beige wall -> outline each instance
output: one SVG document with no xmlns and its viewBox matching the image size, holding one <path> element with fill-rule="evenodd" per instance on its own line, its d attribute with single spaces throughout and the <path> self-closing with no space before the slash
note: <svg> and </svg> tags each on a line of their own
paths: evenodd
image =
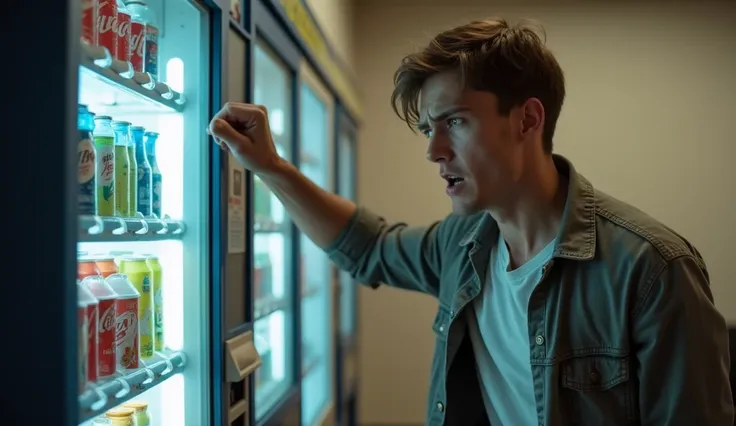
<svg viewBox="0 0 736 426">
<path fill-rule="evenodd" d="M 354 53 L 353 8 L 354 0 L 306 0 L 306 2 L 313 13 L 318 24 L 334 49 L 336 54 L 343 63 L 350 69 L 354 63 Z"/>
<path fill-rule="evenodd" d="M 355 66 L 364 96 L 366 114 L 359 147 L 359 192 L 362 203 L 391 219 L 421 224 L 444 217 L 450 207 L 435 167 L 425 160 L 426 141 L 412 134 L 393 114 L 389 106 L 393 71 L 403 55 L 426 41 L 435 31 L 476 18 L 497 15 L 511 18 L 528 17 L 539 19 L 546 26 L 549 43 L 566 73 L 569 94 L 557 131 L 556 150 L 569 158 L 599 188 L 636 205 L 682 233 L 700 248 L 710 268 L 717 306 L 732 322 L 736 322 L 736 284 L 731 270 L 736 233 L 736 139 L 732 132 L 736 114 L 736 6 L 706 4 L 663 7 L 650 1 L 643 7 L 627 2 L 579 1 L 526 7 L 495 5 L 463 6 L 435 0 L 421 1 L 398 0 L 391 5 L 380 0 L 363 0 L 356 5 Z M 430 327 L 436 305 L 429 297 L 384 288 L 378 291 L 361 290 L 360 308 L 361 340 L 361 424 L 422 423 L 433 339 Z"/>
</svg>

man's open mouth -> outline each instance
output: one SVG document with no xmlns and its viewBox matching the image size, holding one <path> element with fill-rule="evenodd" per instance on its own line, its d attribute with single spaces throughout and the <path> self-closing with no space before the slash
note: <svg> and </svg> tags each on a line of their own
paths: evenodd
<svg viewBox="0 0 736 426">
<path fill-rule="evenodd" d="M 464 179 L 460 177 L 451 175 L 447 175 L 443 178 L 447 181 L 448 185 L 448 188 L 451 188 L 459 184 L 464 181 Z"/>
</svg>

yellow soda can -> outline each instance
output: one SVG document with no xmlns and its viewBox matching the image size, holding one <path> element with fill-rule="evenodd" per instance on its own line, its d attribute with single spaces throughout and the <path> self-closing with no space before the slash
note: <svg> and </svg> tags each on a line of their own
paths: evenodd
<svg viewBox="0 0 736 426">
<path fill-rule="evenodd" d="M 151 272 L 153 287 L 154 319 L 155 347 L 155 351 L 161 351 L 165 348 L 163 317 L 163 298 L 162 279 L 163 275 L 161 266 L 158 257 L 153 255 L 147 255 L 146 263 Z"/>
<path fill-rule="evenodd" d="M 140 294 L 138 305 L 139 331 L 139 348 L 140 358 L 145 360 L 154 358 L 154 353 L 155 337 L 153 289 L 152 280 L 152 274 L 146 262 L 146 257 L 138 255 L 130 255 L 125 257 L 121 260 L 119 268 L 121 273 L 125 274 Z"/>
</svg>

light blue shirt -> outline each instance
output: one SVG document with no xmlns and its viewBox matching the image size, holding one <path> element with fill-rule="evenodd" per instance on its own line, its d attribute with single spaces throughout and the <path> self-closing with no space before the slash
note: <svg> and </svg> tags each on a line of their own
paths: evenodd
<svg viewBox="0 0 736 426">
<path fill-rule="evenodd" d="M 494 426 L 513 426 L 538 425 L 530 360 L 530 345 L 527 321 L 528 304 L 531 293 L 542 278 L 542 268 L 552 257 L 556 241 L 551 242 L 531 260 L 515 270 L 508 270 L 510 256 L 505 242 L 501 236 L 491 253 L 488 280 L 468 311 L 469 332 L 473 347 L 484 402 L 490 423 Z"/>
</svg>

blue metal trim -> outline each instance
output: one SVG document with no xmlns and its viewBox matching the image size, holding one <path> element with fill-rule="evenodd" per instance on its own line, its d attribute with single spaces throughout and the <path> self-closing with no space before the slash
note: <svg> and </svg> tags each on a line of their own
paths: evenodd
<svg viewBox="0 0 736 426">
<path fill-rule="evenodd" d="M 3 212 L 5 226 L 3 240 L 12 245 L 4 260 L 4 282 L 13 283 L 12 291 L 0 301 L 0 319 L 4 325 L 2 336 L 5 350 L 0 351 L 0 362 L 7 367 L 2 381 L 11 385 L 12 391 L 5 392 L 1 403 L 3 424 L 47 424 L 76 426 L 78 421 L 77 336 L 76 245 L 77 227 L 77 111 L 80 21 L 79 2 L 44 0 L 33 2 L 3 2 L 0 18 L 3 33 L 14 37 L 3 45 L 3 54 L 12 59 L 13 65 L 4 67 L 3 79 L 7 82 L 34 82 L 30 84 L 3 84 L 3 140 L 12 145 L 9 155 L 18 161 L 5 161 L 3 201 L 8 207 Z M 21 341 L 24 349 L 14 348 Z M 37 64 L 40 54 L 44 64 Z"/>
<path fill-rule="evenodd" d="M 262 0 L 253 0 L 253 13 L 255 21 L 256 35 L 256 39 L 264 39 L 268 44 L 294 72 L 298 72 L 303 55 L 293 39 L 276 19 L 271 11 L 264 5 Z"/>
<path fill-rule="evenodd" d="M 254 218 L 252 212 L 254 213 L 253 174 L 247 169 L 245 185 L 248 189 L 246 199 L 246 230 L 247 234 L 246 247 L 246 275 L 247 279 L 245 293 L 247 298 L 246 307 L 246 319 L 249 323 L 254 320 L 253 275 L 253 249 L 254 245 L 253 224 Z M 246 102 L 252 102 L 254 98 L 255 47 L 251 38 L 246 46 L 245 81 L 245 93 L 244 98 Z M 248 425 L 255 425 L 255 374 L 251 374 L 247 379 L 248 391 Z M 255 31 L 253 0 L 246 0 L 243 9 L 243 19 L 244 25 L 248 31 Z"/>
<path fill-rule="evenodd" d="M 227 394 L 228 390 L 225 382 L 224 345 L 226 329 L 225 306 L 225 290 L 227 242 L 226 234 L 227 230 L 227 188 L 224 184 L 227 180 L 226 158 L 216 144 L 211 143 L 210 174 L 211 178 L 210 187 L 211 200 L 210 207 L 211 226 L 210 235 L 211 288 L 210 293 L 210 377 L 211 384 L 210 415 L 212 425 L 227 425 L 229 409 Z M 211 92 L 210 117 L 221 108 L 223 96 L 223 71 L 226 67 L 227 56 L 224 43 L 229 24 L 229 3 L 225 0 L 207 0 L 206 4 L 210 9 L 210 60 Z"/>
<path fill-rule="evenodd" d="M 301 386 L 303 378 L 302 369 L 302 304 L 301 291 L 302 287 L 301 258 L 301 232 L 292 221 L 291 243 L 292 259 L 292 293 L 291 298 L 293 305 L 292 337 L 294 346 L 292 368 L 294 381 L 299 387 L 301 396 Z M 292 82 L 292 101 L 293 105 L 292 118 L 295 130 L 292 134 L 292 162 L 298 170 L 301 165 L 300 151 L 301 143 L 301 82 L 296 75 Z M 303 416 L 300 397 L 297 409 L 300 425 L 303 421 Z"/>
<path fill-rule="evenodd" d="M 294 409 L 301 410 L 301 312 L 298 262 L 299 254 L 299 241 L 300 235 L 295 225 L 291 222 L 289 234 L 286 238 L 285 250 L 290 258 L 285 264 L 290 267 L 286 270 L 285 281 L 290 287 L 290 307 L 291 320 L 288 324 L 290 329 L 286 331 L 287 349 L 292 348 L 288 367 L 292 370 L 292 388 L 284 396 L 284 400 L 266 412 L 257 423 L 255 417 L 254 398 L 251 398 L 251 424 L 268 425 L 279 425 L 284 418 L 295 416 Z M 259 0 L 252 0 L 252 9 L 254 36 L 256 42 L 263 41 L 285 64 L 289 70 L 292 88 L 292 118 L 293 128 L 291 145 L 288 150 L 292 155 L 291 162 L 298 167 L 299 163 L 298 149 L 299 145 L 299 82 L 298 78 L 299 66 L 302 56 L 299 50 L 288 35 Z M 251 59 L 249 67 L 250 73 L 250 91 L 246 99 L 252 102 L 255 83 L 255 60 Z M 249 239 L 253 240 L 252 225 L 249 232 Z M 252 221 L 252 207 L 247 217 Z M 251 48 L 250 56 L 254 57 L 255 48 Z M 252 294 L 252 285 L 249 285 L 248 294 Z M 252 303 L 249 312 L 252 319 Z M 295 418 L 299 418 L 299 410 Z M 251 389 L 256 390 L 251 384 Z"/>
<path fill-rule="evenodd" d="M 244 29 L 238 22 L 231 18 L 230 20 L 229 27 L 230 28 L 237 32 L 239 36 L 243 39 L 248 41 L 252 39 L 251 34 Z"/>
</svg>

